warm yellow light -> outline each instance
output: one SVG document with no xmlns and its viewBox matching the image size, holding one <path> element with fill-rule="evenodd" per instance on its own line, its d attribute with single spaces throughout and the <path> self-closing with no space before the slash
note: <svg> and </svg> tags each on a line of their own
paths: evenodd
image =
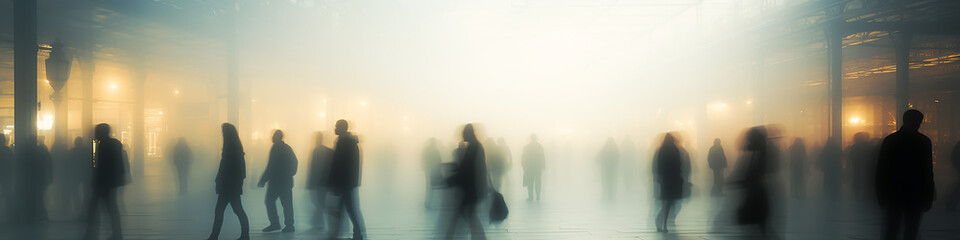
<svg viewBox="0 0 960 240">
<path fill-rule="evenodd" d="M 362 106 L 366 106 L 367 104 L 367 102 L 365 101 L 360 101 L 360 105 Z"/>
<path fill-rule="evenodd" d="M 847 121 L 851 124 L 855 124 L 853 125 L 860 124 L 864 124 L 866 120 L 859 117 L 852 117 Z"/>
<path fill-rule="evenodd" d="M 321 119 L 322 118 L 326 117 L 326 113 L 324 112 L 319 112 L 318 115 Z"/>
<path fill-rule="evenodd" d="M 173 93 L 176 94 L 180 94 L 180 91 L 178 90 L 174 90 Z"/>
<path fill-rule="evenodd" d="M 118 85 L 114 83 L 110 83 L 108 87 L 112 90 L 114 90 L 118 88 Z"/>
</svg>

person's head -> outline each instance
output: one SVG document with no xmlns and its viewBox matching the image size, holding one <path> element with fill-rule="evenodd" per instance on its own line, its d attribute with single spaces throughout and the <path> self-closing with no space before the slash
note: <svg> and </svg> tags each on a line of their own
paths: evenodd
<svg viewBox="0 0 960 240">
<path fill-rule="evenodd" d="M 342 119 L 338 120 L 337 120 L 335 124 L 335 134 L 337 135 L 341 135 L 348 132 L 348 123 L 346 120 Z"/>
<path fill-rule="evenodd" d="M 530 141 L 533 142 L 537 142 L 538 140 L 538 136 L 535 134 L 531 134 L 530 137 Z"/>
<path fill-rule="evenodd" d="M 77 147 L 82 146 L 84 145 L 84 141 L 82 137 L 76 137 L 74 140 L 74 146 Z M 4 144 L 5 146 L 5 141 Z"/>
<path fill-rule="evenodd" d="M 747 150 L 757 151 L 765 148 L 768 140 L 766 130 L 764 127 L 754 127 L 747 131 L 746 142 L 745 146 Z"/>
<path fill-rule="evenodd" d="M 178 137 L 177 140 L 177 144 L 182 145 L 186 144 L 186 140 L 185 137 Z"/>
<path fill-rule="evenodd" d="M 316 145 L 323 145 L 324 137 L 322 132 L 317 132 L 315 135 L 315 141 Z"/>
<path fill-rule="evenodd" d="M 918 131 L 924 117 L 920 111 L 914 109 L 910 109 L 903 113 L 903 124 L 900 130 L 914 131 Z"/>
<path fill-rule="evenodd" d="M 471 124 L 466 124 L 463 129 L 462 134 L 463 140 L 469 142 L 478 142 L 473 125 Z"/>
<path fill-rule="evenodd" d="M 435 148 L 438 144 L 438 140 L 435 138 L 430 138 L 429 140 L 428 138 L 427 145 L 430 147 Z"/>
<path fill-rule="evenodd" d="M 676 145 L 676 140 L 672 133 L 667 133 L 666 135 L 665 133 L 664 139 L 662 145 L 667 146 Z"/>
<path fill-rule="evenodd" d="M 799 146 L 802 146 L 804 144 L 803 139 L 798 137 L 799 138 L 795 138 L 794 143 L 795 144 Z"/>
<path fill-rule="evenodd" d="M 277 129 L 278 130 L 274 130 L 274 132 L 272 138 L 273 143 L 279 143 L 283 141 L 283 133 L 281 130 Z"/>
<path fill-rule="evenodd" d="M 721 140 L 719 138 L 715 138 L 713 142 L 715 146 L 716 145 L 720 145 L 721 144 Z"/>
<path fill-rule="evenodd" d="M 499 137 L 497 140 L 498 145 L 506 145 L 505 140 L 503 137 Z"/>
<path fill-rule="evenodd" d="M 101 123 L 97 125 L 96 125 L 94 130 L 95 136 L 96 139 L 101 140 L 107 139 L 111 137 L 111 130 L 109 125 L 105 123 Z"/>
<path fill-rule="evenodd" d="M 865 143 L 869 141 L 870 139 L 870 137 L 869 133 L 863 132 L 859 132 L 854 135 L 853 139 L 855 143 Z"/>
<path fill-rule="evenodd" d="M 222 126 L 222 133 L 224 140 L 225 143 L 229 140 L 235 139 L 239 139 L 239 136 L 237 130 L 235 126 L 229 123 L 223 123 Z"/>
</svg>

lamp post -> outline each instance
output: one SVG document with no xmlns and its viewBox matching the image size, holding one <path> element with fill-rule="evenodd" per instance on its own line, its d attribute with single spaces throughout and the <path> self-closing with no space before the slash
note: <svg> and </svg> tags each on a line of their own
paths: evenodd
<svg viewBox="0 0 960 240">
<path fill-rule="evenodd" d="M 46 73 L 47 79 L 49 83 L 54 91 L 50 98 L 54 104 L 55 111 L 54 124 L 54 142 L 51 148 L 52 151 L 65 151 L 67 148 L 66 144 L 67 132 L 67 111 L 66 107 L 63 103 L 64 96 L 62 90 L 66 84 L 70 74 L 72 59 L 67 54 L 64 46 L 61 42 L 57 41 L 52 44 L 50 55 L 45 61 Z"/>
</svg>

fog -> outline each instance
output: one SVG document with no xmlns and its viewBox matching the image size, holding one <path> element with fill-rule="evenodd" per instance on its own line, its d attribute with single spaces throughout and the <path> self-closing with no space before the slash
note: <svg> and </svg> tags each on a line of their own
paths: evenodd
<svg viewBox="0 0 960 240">
<path fill-rule="evenodd" d="M 634 0 L 608 1 L 487 0 L 483 1 L 398 0 L 82 1 L 39 0 L 36 8 L 37 76 L 37 129 L 14 125 L 13 95 L 23 96 L 22 84 L 14 90 L 14 40 L 23 35 L 21 17 L 0 17 L 0 68 L 0 123 L 13 150 L 2 163 L 0 239 L 92 239 L 110 236 L 113 205 L 118 205 L 123 234 L 128 239 L 197 239 L 208 235 L 211 220 L 224 218 L 222 235 L 215 224 L 212 237 L 267 239 L 311 239 L 325 237 L 384 239 L 472 238 L 509 239 L 701 238 L 812 239 L 851 238 L 877 239 L 890 233 L 876 195 L 902 188 L 899 182 L 881 186 L 886 169 L 916 169 L 886 162 L 909 151 L 929 162 L 929 189 L 943 196 L 922 210 L 928 213 L 919 230 L 924 239 L 949 239 L 933 229 L 951 229 L 959 196 L 954 157 L 957 87 L 946 79 L 956 78 L 956 36 L 917 30 L 906 39 L 910 81 L 902 80 L 892 58 L 900 29 L 847 30 L 885 21 L 944 21 L 957 4 L 923 0 L 915 6 L 847 1 Z M 123 169 L 122 185 L 102 188 L 102 170 L 82 164 L 112 156 L 89 152 L 108 151 Z M 884 138 L 899 130 L 929 136 L 926 153 L 907 140 L 888 145 Z M 56 86 L 56 68 L 43 61 L 59 57 L 68 55 L 63 91 Z M 905 109 L 921 110 L 918 130 L 909 130 Z M 274 195 L 280 217 L 272 220 L 261 200 Z M 243 229 L 236 223 L 241 199 L 251 228 Z M 106 135 L 93 134 L 95 123 L 113 127 Z M 503 220 L 495 213 L 501 200 L 510 210 Z M 286 194 L 292 194 L 293 218 L 286 215 Z M 105 201 L 101 210 L 90 210 L 90 201 Z M 43 148 L 28 150 L 35 134 Z M 5 12 L 13 12 L 15 3 L 0 3 Z M 102 224 L 91 221 L 103 211 Z M 111 137 L 123 145 L 113 150 Z M 242 146 L 233 145 L 232 130 Z M 358 187 L 349 182 L 355 171 Z M 227 210 L 225 217 L 210 213 Z"/>
</svg>

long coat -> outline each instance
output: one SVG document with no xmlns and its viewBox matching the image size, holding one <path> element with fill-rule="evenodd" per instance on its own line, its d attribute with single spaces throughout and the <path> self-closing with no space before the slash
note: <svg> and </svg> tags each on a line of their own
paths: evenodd
<svg viewBox="0 0 960 240">
<path fill-rule="evenodd" d="M 222 195 L 242 195 L 243 181 L 246 176 L 246 172 L 244 154 L 241 150 L 225 146 L 221 156 L 221 159 L 218 173 L 216 177 L 216 193 Z"/>
<path fill-rule="evenodd" d="M 487 177 L 487 173 L 484 147 L 478 142 L 470 142 L 461 153 L 462 155 L 456 169 L 450 179 L 450 185 L 463 191 L 464 197 L 464 202 L 469 204 L 478 202 L 484 196 L 488 189 L 489 183 Z"/>
<path fill-rule="evenodd" d="M 881 205 L 893 205 L 908 208 L 929 208 L 936 197 L 932 166 L 932 146 L 930 138 L 916 131 L 905 131 L 901 130 L 887 136 L 882 143 L 876 170 L 876 193 Z"/>
<path fill-rule="evenodd" d="M 350 133 L 344 133 L 338 137 L 334 151 L 333 158 L 330 167 L 330 171 L 328 185 L 332 190 L 343 192 L 360 186 L 361 182 L 361 164 L 360 153 L 358 143 L 358 139 Z"/>
<path fill-rule="evenodd" d="M 93 175 L 93 183 L 95 187 L 104 189 L 109 188 L 115 188 L 127 184 L 126 173 L 127 168 L 124 162 L 124 156 L 121 142 L 114 138 L 110 138 L 99 141 L 96 146 Z"/>
<path fill-rule="evenodd" d="M 665 145 L 660 148 L 655 155 L 654 160 L 654 172 L 660 187 L 659 198 L 663 200 L 676 200 L 683 197 L 685 183 L 683 169 L 683 157 L 679 148 L 672 145 Z"/>
</svg>

